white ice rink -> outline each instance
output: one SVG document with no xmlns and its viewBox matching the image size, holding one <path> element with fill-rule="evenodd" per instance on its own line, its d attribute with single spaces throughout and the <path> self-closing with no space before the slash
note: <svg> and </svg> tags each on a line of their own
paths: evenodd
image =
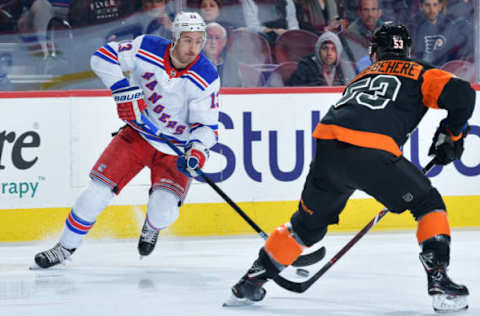
<svg viewBox="0 0 480 316">
<path fill-rule="evenodd" d="M 245 315 L 262 316 L 266 315 L 345 316 L 418 316 L 435 315 L 431 307 L 431 300 L 426 293 L 426 277 L 419 261 L 414 231 L 398 233 L 369 233 L 304 294 L 289 293 L 272 282 L 266 285 L 267 297 L 257 305 L 247 307 L 223 308 L 222 303 L 229 295 L 230 288 L 243 274 L 251 264 L 263 242 L 257 235 L 234 238 L 164 238 L 159 240 L 155 251 L 151 256 L 139 261 L 136 248 L 136 240 L 120 241 L 100 241 L 88 240 L 77 250 L 70 265 L 63 269 L 39 271 L 29 271 L 28 267 L 35 253 L 53 245 L 54 241 L 31 244 L 10 244 L 0 246 L 0 315 L 16 316 L 97 315 L 107 316 L 138 315 L 209 315 Z M 454 281 L 468 285 L 471 294 L 469 298 L 470 309 L 457 315 L 480 315 L 480 230 L 453 230 L 452 257 L 449 273 Z M 326 236 L 324 244 L 327 248 L 326 259 L 310 270 L 317 270 L 351 238 L 354 234 L 334 234 Z M 290 269 L 284 273 L 287 278 L 299 280 Z"/>
</svg>

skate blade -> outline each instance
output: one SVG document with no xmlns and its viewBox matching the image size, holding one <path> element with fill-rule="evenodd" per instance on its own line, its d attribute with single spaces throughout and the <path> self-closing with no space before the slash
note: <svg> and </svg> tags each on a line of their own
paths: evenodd
<svg viewBox="0 0 480 316">
<path fill-rule="evenodd" d="M 71 261 L 71 260 L 66 259 L 68 260 L 63 261 L 63 262 L 48 268 L 43 268 L 38 265 L 35 261 L 28 267 L 29 269 L 29 270 L 33 271 L 50 270 L 48 271 L 57 270 L 64 270 L 70 265 Z"/>
<path fill-rule="evenodd" d="M 224 302 L 222 306 L 225 307 L 234 307 L 247 306 L 256 303 L 246 298 L 240 298 L 236 297 L 233 293 L 231 293 L 229 298 Z"/>
<path fill-rule="evenodd" d="M 458 312 L 463 311 L 468 309 L 468 301 L 466 295 L 458 296 L 448 295 L 444 294 L 432 295 L 432 303 L 434 311 L 438 313 L 443 313 Z"/>
</svg>

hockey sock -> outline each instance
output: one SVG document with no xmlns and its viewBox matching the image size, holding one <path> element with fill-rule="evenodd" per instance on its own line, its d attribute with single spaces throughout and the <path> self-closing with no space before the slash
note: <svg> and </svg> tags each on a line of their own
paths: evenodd
<svg viewBox="0 0 480 316">
<path fill-rule="evenodd" d="M 80 195 L 76 201 L 73 208 L 67 217 L 64 229 L 60 238 L 60 242 L 65 248 L 72 249 L 78 248 L 83 238 L 93 226 L 98 216 L 106 207 L 114 196 L 114 194 L 109 186 L 98 181 L 91 180 L 88 186 Z"/>
<path fill-rule="evenodd" d="M 299 243 L 292 235 L 288 224 L 284 224 L 275 229 L 270 235 L 265 244 L 265 250 L 270 256 L 273 259 L 277 262 L 282 265 L 287 266 L 293 263 L 301 254 L 303 250 L 304 246 Z"/>
<path fill-rule="evenodd" d="M 450 228 L 447 213 L 441 210 L 428 213 L 421 217 L 418 222 L 417 233 L 417 240 L 419 245 L 420 245 L 427 240 L 439 235 L 443 235 L 450 236 Z"/>
<path fill-rule="evenodd" d="M 67 217 L 65 222 L 65 226 L 60 239 L 60 243 L 67 249 L 76 249 L 80 244 L 82 240 L 84 235 L 86 235 L 93 226 L 94 222 L 89 222 L 82 219 L 76 215 L 73 209 L 72 209 Z"/>
</svg>

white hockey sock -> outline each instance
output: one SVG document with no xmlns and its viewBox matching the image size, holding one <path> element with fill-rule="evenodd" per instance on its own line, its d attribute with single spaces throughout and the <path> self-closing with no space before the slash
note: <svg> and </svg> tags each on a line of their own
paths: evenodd
<svg viewBox="0 0 480 316">
<path fill-rule="evenodd" d="M 92 227 L 98 216 L 106 207 L 110 202 L 114 196 L 114 194 L 109 186 L 98 181 L 91 180 L 85 190 L 81 193 L 67 217 L 63 231 L 59 242 L 66 248 L 71 249 L 79 247 L 84 237 Z"/>
</svg>

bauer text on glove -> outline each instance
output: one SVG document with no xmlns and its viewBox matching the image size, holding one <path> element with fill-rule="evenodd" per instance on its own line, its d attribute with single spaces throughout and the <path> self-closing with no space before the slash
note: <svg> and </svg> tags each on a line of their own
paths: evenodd
<svg viewBox="0 0 480 316">
<path fill-rule="evenodd" d="M 141 116 L 141 112 L 147 108 L 147 105 L 144 100 L 144 95 L 143 90 L 135 86 L 113 90 L 112 93 L 113 97 L 117 105 L 117 110 L 119 118 L 123 120 L 130 121 L 136 120 L 135 121 L 140 124 L 142 123 Z"/>
</svg>

